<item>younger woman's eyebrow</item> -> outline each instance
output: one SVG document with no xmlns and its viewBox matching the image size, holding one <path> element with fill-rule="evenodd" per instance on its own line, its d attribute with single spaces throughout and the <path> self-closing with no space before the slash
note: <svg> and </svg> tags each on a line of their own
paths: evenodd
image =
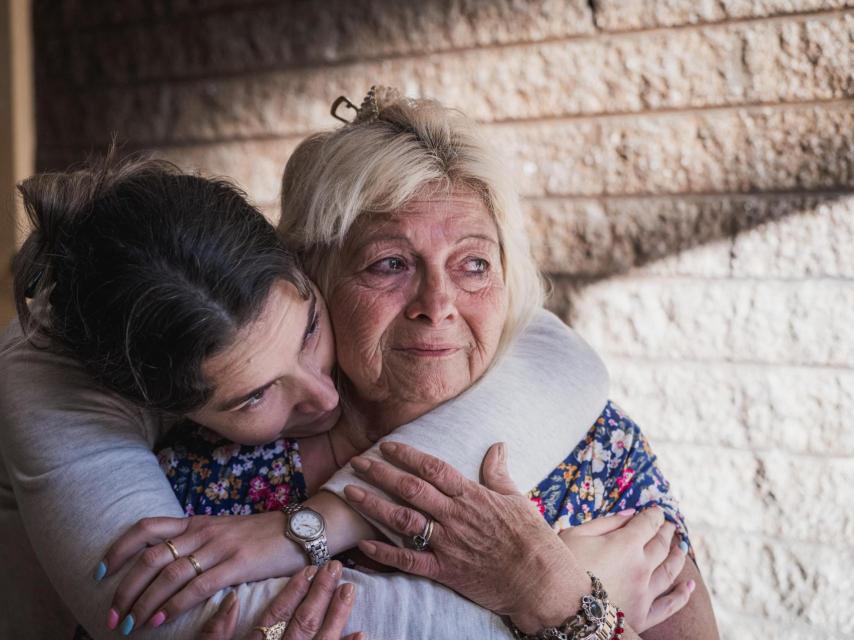
<svg viewBox="0 0 854 640">
<path fill-rule="evenodd" d="M 215 408 L 218 411 L 229 411 L 239 406 L 254 396 L 270 387 L 278 378 L 276 378 L 258 387 L 247 393 L 223 402 Z M 305 328 L 301 342 L 301 346 L 305 344 L 311 331 L 311 326 L 314 321 L 316 310 L 316 305 L 317 299 L 313 288 L 310 292 L 310 301 Z"/>
</svg>

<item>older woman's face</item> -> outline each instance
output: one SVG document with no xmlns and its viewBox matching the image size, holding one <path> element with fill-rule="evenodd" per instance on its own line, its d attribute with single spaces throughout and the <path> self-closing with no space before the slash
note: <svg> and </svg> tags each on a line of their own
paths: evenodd
<svg viewBox="0 0 854 640">
<path fill-rule="evenodd" d="M 295 437 L 315 434 L 331 428 L 340 416 L 339 397 L 330 375 L 334 360 L 334 342 L 324 301 L 315 288 L 307 301 L 292 284 L 282 280 L 273 285 L 259 317 L 241 330 L 229 346 L 203 362 L 202 373 L 215 389 L 213 396 L 204 407 L 187 416 L 234 442 L 250 445 L 268 443 L 284 435 Z"/>
<path fill-rule="evenodd" d="M 363 217 L 350 232 L 342 257 L 340 273 L 332 281 L 328 298 L 337 340 L 338 365 L 352 382 L 360 399 L 403 406 L 425 411 L 462 392 L 481 376 L 495 355 L 506 316 L 506 299 L 498 234 L 495 223 L 482 201 L 471 191 L 459 191 L 454 194 L 415 200 L 389 215 Z"/>
</svg>

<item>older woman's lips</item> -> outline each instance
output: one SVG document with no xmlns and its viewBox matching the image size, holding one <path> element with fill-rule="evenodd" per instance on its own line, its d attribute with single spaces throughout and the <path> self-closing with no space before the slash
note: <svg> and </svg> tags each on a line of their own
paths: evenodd
<svg viewBox="0 0 854 640">
<path fill-rule="evenodd" d="M 449 356 L 458 352 L 461 348 L 451 345 L 411 345 L 397 348 L 395 350 L 400 351 L 408 355 L 419 357 L 434 358 L 439 358 Z"/>
</svg>

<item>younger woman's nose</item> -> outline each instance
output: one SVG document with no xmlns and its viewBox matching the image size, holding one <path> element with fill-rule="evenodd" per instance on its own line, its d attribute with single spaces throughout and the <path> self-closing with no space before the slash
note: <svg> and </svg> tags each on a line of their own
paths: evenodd
<svg viewBox="0 0 854 640">
<path fill-rule="evenodd" d="M 321 371 L 308 371 L 303 378 L 304 385 L 302 398 L 295 408 L 302 413 L 322 413 L 333 410 L 339 403 L 339 396 L 331 376 Z"/>
</svg>

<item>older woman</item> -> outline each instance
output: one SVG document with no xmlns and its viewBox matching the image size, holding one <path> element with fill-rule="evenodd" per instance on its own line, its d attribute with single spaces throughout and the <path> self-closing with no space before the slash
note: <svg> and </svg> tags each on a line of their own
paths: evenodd
<svg viewBox="0 0 854 640">
<path fill-rule="evenodd" d="M 528 250 L 516 193 L 495 152 L 481 138 L 475 126 L 462 115 L 433 101 L 406 99 L 393 90 L 373 87 L 348 126 L 307 138 L 289 160 L 283 180 L 281 232 L 299 252 L 308 271 L 326 295 L 338 341 L 338 364 L 345 377 L 351 409 L 348 421 L 332 429 L 341 452 L 357 453 L 361 441 L 372 440 L 462 391 L 479 378 L 540 304 L 541 292 L 537 271 Z M 620 509 L 661 503 L 684 535 L 684 525 L 639 428 L 611 402 L 593 426 L 562 464 L 532 491 L 548 521 L 571 537 L 571 526 Z M 462 485 L 437 478 L 438 492 L 411 475 L 393 471 L 371 455 L 352 460 L 362 477 L 415 503 L 428 514 L 444 514 L 433 530 L 447 540 L 466 540 L 467 520 L 449 506 L 446 487 Z M 680 577 L 699 586 L 687 607 L 650 633 L 649 637 L 714 638 L 717 634 L 709 600 L 695 563 L 688 562 Z M 474 571 L 460 573 L 459 550 L 446 548 L 444 568 L 412 552 L 393 552 L 385 546 L 361 544 L 360 548 L 373 558 L 441 581 L 482 603 L 464 588 Z M 347 495 L 360 500 L 363 510 L 390 528 L 412 536 L 432 521 L 415 512 L 393 510 L 365 497 L 364 484 Z M 411 459 L 394 461 L 431 479 L 430 462 L 413 463 Z M 478 478 L 470 455 L 453 459 L 470 478 Z M 417 445 L 428 451 L 434 434 L 423 431 Z M 343 485 L 333 480 L 326 488 L 341 491 Z"/>
<path fill-rule="evenodd" d="M 19 576 L 19 582 L 7 585 L 3 603 L 14 613 L 2 619 L 13 638 L 59 636 L 69 613 L 52 592 L 47 576 L 75 615 L 99 638 L 107 633 L 104 622 L 119 623 L 118 612 L 107 615 L 113 587 L 123 575 L 111 561 L 97 571 L 98 585 L 90 576 L 111 539 L 142 515 L 178 515 L 182 512 L 150 449 L 176 415 L 191 415 L 220 434 L 245 443 L 274 441 L 266 451 L 296 461 L 286 443 L 275 437 L 284 429 L 306 434 L 327 428 L 338 396 L 327 380 L 331 359 L 322 302 L 297 270 L 263 218 L 228 184 L 179 174 L 173 168 L 143 163 L 59 176 L 39 176 L 24 187 L 36 232 L 25 245 L 17 264 L 16 288 L 24 330 L 14 325 L 4 338 L 0 390 L 4 502 L 4 577 Z M 566 413 L 588 417 L 601 406 L 599 362 L 549 319 L 533 323 L 518 345 L 473 392 L 445 405 L 442 417 L 476 432 L 484 428 L 467 416 L 487 415 L 518 429 L 522 424 L 489 413 L 514 380 L 513 367 L 528 367 L 534 381 L 519 380 L 527 395 L 542 400 L 531 408 L 536 421 L 550 426 L 543 458 L 560 440 Z M 384 636 L 409 637 L 430 627 L 438 635 L 460 627 L 454 619 L 429 619 L 430 608 L 452 612 L 480 637 L 502 636 L 502 625 L 479 608 L 425 582 L 402 577 L 378 578 L 354 574 L 362 596 L 354 624 Z M 242 518 L 217 519 L 237 529 L 238 563 L 250 580 L 281 574 L 279 557 L 289 553 L 305 562 L 300 550 L 282 536 L 282 513 L 256 515 L 250 530 Z M 221 579 L 237 582 L 214 572 L 218 562 L 197 548 L 200 539 L 176 538 L 172 546 L 183 555 L 172 563 L 171 548 L 156 534 L 152 551 L 169 556 L 168 574 L 190 571 L 193 592 L 206 594 Z M 244 603 L 244 628 L 280 584 L 271 581 L 237 590 Z M 202 611 L 168 622 L 156 634 L 161 637 L 189 637 L 199 628 Z M 403 621 L 382 614 L 390 593 L 418 604 Z M 578 359 L 595 372 L 592 388 L 566 361 Z M 552 360 L 549 376 L 540 375 L 526 350 Z M 576 383 L 580 393 L 574 397 L 557 394 L 563 385 Z M 324 435 L 313 446 L 335 461 Z M 129 633 L 137 621 L 124 615 L 122 628 Z M 274 371 L 273 386 L 253 384 Z M 28 594 L 39 591 L 40 610 Z M 255 522 L 272 534 L 259 537 Z M 332 528 L 329 539 L 345 535 Z M 156 613 L 149 624 L 165 622 Z"/>
</svg>

